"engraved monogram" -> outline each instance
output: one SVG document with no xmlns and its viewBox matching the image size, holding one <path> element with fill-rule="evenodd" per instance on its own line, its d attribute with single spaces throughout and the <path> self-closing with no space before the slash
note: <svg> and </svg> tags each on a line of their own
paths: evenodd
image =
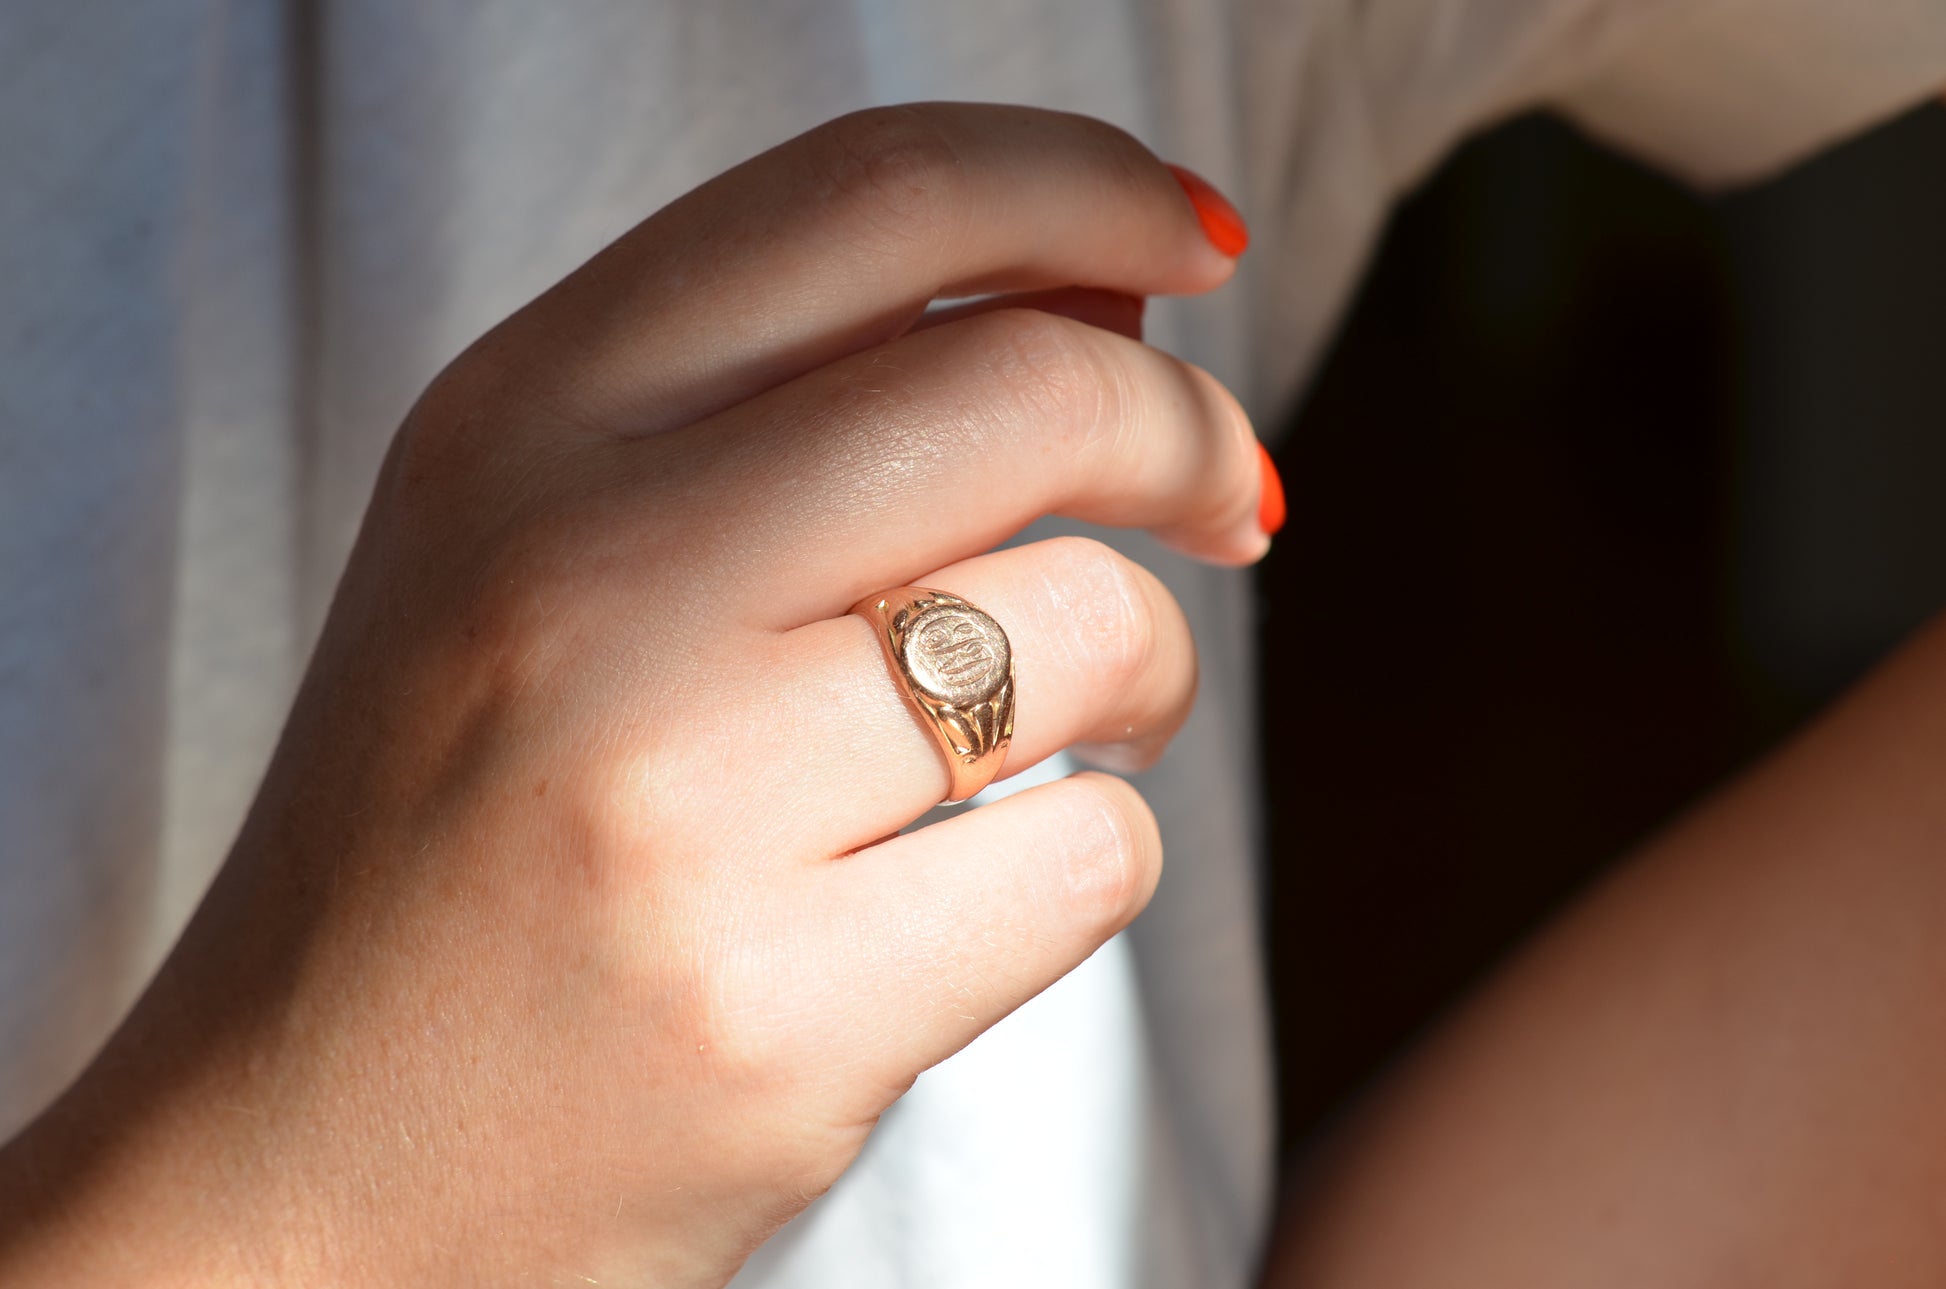
<svg viewBox="0 0 1946 1289">
<path fill-rule="evenodd" d="M 936 603 L 914 616 L 905 633 L 905 660 L 912 678 L 928 693 L 957 707 L 983 702 L 998 690 L 1008 675 L 1009 651 L 1005 636 L 991 618 L 969 605 Z"/>
<path fill-rule="evenodd" d="M 962 614 L 947 614 L 927 626 L 918 642 L 918 648 L 928 659 L 937 673 L 954 684 L 977 683 L 991 672 L 996 657 L 979 625 Z"/>
<path fill-rule="evenodd" d="M 1010 643 L 995 619 L 960 598 L 943 591 L 907 586 L 861 600 L 851 608 L 874 625 L 880 644 L 900 681 L 906 701 L 935 739 L 946 756 L 950 776 L 949 803 L 968 799 L 991 781 L 1003 763 L 1014 732 L 1014 680 Z"/>
</svg>

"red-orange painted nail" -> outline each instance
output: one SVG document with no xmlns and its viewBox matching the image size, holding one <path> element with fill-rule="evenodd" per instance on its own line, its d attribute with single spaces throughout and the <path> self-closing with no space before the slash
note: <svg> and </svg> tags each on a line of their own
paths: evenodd
<svg viewBox="0 0 1946 1289">
<path fill-rule="evenodd" d="M 1266 447 L 1259 442 L 1261 483 L 1258 513 L 1259 528 L 1267 535 L 1275 535 L 1284 525 L 1286 518 L 1286 503 L 1284 490 L 1278 470 Z"/>
<path fill-rule="evenodd" d="M 1195 173 L 1179 166 L 1169 165 L 1170 169 L 1191 201 L 1206 236 L 1219 252 L 1232 258 L 1239 256 L 1247 249 L 1250 240 L 1247 225 L 1238 211 L 1219 191 Z"/>
</svg>

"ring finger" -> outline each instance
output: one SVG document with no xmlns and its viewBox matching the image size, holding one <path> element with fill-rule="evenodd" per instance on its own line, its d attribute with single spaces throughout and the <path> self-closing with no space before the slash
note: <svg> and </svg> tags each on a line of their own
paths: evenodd
<svg viewBox="0 0 1946 1289">
<path fill-rule="evenodd" d="M 922 583 L 961 596 L 990 614 L 1008 635 L 1014 661 L 1017 722 L 1000 775 L 1011 775 L 1078 741 L 1118 744 L 1137 762 L 1155 758 L 1186 717 L 1196 689 L 1196 649 L 1182 609 L 1154 575 L 1097 540 L 1066 536 L 984 555 L 943 568 Z M 950 778 L 943 753 L 904 699 L 867 622 L 849 615 L 810 624 L 777 637 L 781 655 L 769 673 L 789 679 L 767 687 L 751 720 L 779 730 L 816 730 L 822 758 L 813 771 L 737 786 L 744 817 L 789 821 L 789 850 L 820 859 L 867 843 L 908 824 L 945 797 Z"/>
</svg>

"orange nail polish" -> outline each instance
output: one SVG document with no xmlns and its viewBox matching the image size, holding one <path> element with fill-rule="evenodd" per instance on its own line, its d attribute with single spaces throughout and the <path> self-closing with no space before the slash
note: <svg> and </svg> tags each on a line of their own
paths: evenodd
<svg viewBox="0 0 1946 1289">
<path fill-rule="evenodd" d="M 1284 525 L 1286 518 L 1286 502 L 1281 478 L 1273 460 L 1266 447 L 1259 442 L 1261 482 L 1258 516 L 1259 527 L 1267 535 L 1275 535 Z"/>
<path fill-rule="evenodd" d="M 1189 197 L 1208 240 L 1224 255 L 1234 258 L 1241 255 L 1249 245 L 1249 234 L 1245 221 L 1233 205 L 1217 190 L 1198 175 L 1180 166 L 1169 165 L 1170 170 Z"/>
</svg>

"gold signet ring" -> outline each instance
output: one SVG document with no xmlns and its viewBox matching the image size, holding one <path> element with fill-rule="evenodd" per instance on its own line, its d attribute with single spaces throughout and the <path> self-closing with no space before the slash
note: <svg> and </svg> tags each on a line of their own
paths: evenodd
<svg viewBox="0 0 1946 1289">
<path fill-rule="evenodd" d="M 956 802 L 972 797 L 990 782 L 1002 766 L 1012 737 L 1014 718 L 1014 677 L 1010 643 L 995 619 L 965 600 L 940 590 L 906 586 L 861 599 L 850 611 L 870 622 L 905 701 L 942 748 L 952 781 L 945 801 Z"/>
</svg>

